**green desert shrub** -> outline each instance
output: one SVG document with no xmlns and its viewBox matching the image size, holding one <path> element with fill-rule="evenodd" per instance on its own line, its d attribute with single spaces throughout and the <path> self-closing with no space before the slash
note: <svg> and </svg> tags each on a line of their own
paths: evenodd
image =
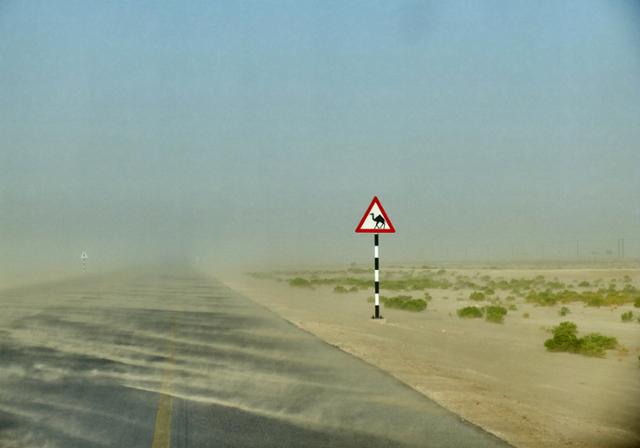
<svg viewBox="0 0 640 448">
<path fill-rule="evenodd" d="M 622 322 L 629 322 L 633 320 L 633 313 L 632 311 L 628 311 L 621 314 L 621 318 Z"/>
<path fill-rule="evenodd" d="M 470 294 L 469 298 L 472 300 L 477 301 L 482 301 L 486 300 L 486 297 L 484 293 L 479 291 L 474 291 Z"/>
<path fill-rule="evenodd" d="M 385 289 L 395 291 L 406 291 L 430 289 L 449 289 L 453 284 L 445 278 L 437 278 L 433 275 L 424 275 L 426 276 L 410 277 L 401 279 L 385 280 L 383 283 Z"/>
<path fill-rule="evenodd" d="M 546 283 L 547 288 L 552 289 L 563 289 L 567 286 L 565 284 L 556 280 L 551 281 Z"/>
<path fill-rule="evenodd" d="M 567 307 L 564 306 L 560 308 L 559 313 L 560 316 L 565 316 L 570 313 L 570 309 Z"/>
<path fill-rule="evenodd" d="M 524 318 L 528 318 L 527 319 L 531 316 L 530 315 L 528 312 L 526 312 L 524 313 L 523 313 L 522 317 Z"/>
<path fill-rule="evenodd" d="M 548 289 L 544 291 L 531 291 L 526 297 L 526 301 L 529 302 L 535 303 L 539 305 L 550 306 L 557 304 L 557 297 L 552 291 Z"/>
<path fill-rule="evenodd" d="M 618 345 L 617 338 L 605 336 L 598 333 L 591 333 L 579 339 L 580 343 L 580 347 L 579 352 L 584 355 L 589 356 L 604 356 L 605 350 L 609 350 L 614 348 Z"/>
<path fill-rule="evenodd" d="M 382 301 L 385 307 L 417 312 L 418 311 L 424 311 L 427 307 L 427 301 L 423 299 L 414 299 L 410 296 L 400 295 L 399 296 L 389 297 L 385 297 Z"/>
<path fill-rule="evenodd" d="M 491 305 L 486 307 L 485 308 L 485 316 L 486 320 L 491 322 L 498 323 L 503 323 L 504 317 L 507 313 L 507 309 L 501 306 Z"/>
<path fill-rule="evenodd" d="M 587 281 L 582 281 L 577 285 L 580 287 L 590 287 L 590 283 Z"/>
<path fill-rule="evenodd" d="M 559 303 L 582 302 L 589 306 L 621 305 L 633 302 L 637 294 L 637 289 L 629 284 L 629 287 L 621 290 L 600 288 L 596 291 L 588 291 L 580 292 L 572 290 L 566 290 L 555 291 L 548 289 L 541 291 L 530 291 L 526 298 L 527 302 L 533 303 L 544 306 L 551 306 Z"/>
<path fill-rule="evenodd" d="M 475 306 L 467 306 L 469 307 L 464 307 L 457 310 L 457 315 L 461 318 L 481 318 L 483 315 L 483 311 L 482 309 Z"/>
<path fill-rule="evenodd" d="M 618 343 L 616 338 L 602 335 L 598 333 L 590 333 L 581 338 L 577 337 L 577 326 L 574 322 L 564 321 L 552 329 L 553 337 L 543 342 L 548 351 L 577 353 L 589 356 L 604 356 L 606 350 L 614 349 Z"/>
<path fill-rule="evenodd" d="M 599 292 L 585 292 L 582 296 L 585 303 L 589 306 L 599 307 L 606 304 L 605 297 Z"/>
<path fill-rule="evenodd" d="M 311 282 L 308 280 L 300 277 L 296 277 L 289 280 L 289 285 L 293 287 L 311 287 Z"/>
<path fill-rule="evenodd" d="M 640 296 L 639 296 L 635 298 L 634 303 L 634 307 L 640 308 Z"/>
<path fill-rule="evenodd" d="M 580 343 L 577 334 L 577 326 L 574 322 L 564 321 L 552 329 L 553 337 L 546 340 L 544 344 L 548 351 L 552 351 L 579 352 Z"/>
<path fill-rule="evenodd" d="M 508 305 L 508 310 L 511 311 L 517 311 L 517 309 L 518 309 L 516 305 L 512 303 Z"/>
</svg>

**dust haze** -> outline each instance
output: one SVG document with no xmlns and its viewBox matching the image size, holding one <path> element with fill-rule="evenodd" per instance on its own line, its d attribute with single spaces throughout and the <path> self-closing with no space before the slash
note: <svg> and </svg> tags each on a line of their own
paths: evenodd
<svg viewBox="0 0 640 448">
<path fill-rule="evenodd" d="M 617 239 L 625 238 L 625 257 L 638 257 L 639 181 L 638 127 L 639 77 L 637 10 L 625 4 L 546 5 L 542 9 L 526 4 L 424 5 L 402 2 L 385 5 L 223 5 L 169 3 L 151 9 L 117 2 L 95 7 L 73 2 L 36 2 L 29 5 L 8 1 L 0 9 L 0 35 L 2 39 L 0 180 L 3 282 L 31 273 L 73 269 L 82 250 L 88 250 L 92 267 L 115 267 L 161 260 L 205 260 L 212 265 L 277 263 L 286 264 L 363 261 L 363 242 L 351 232 L 373 193 L 382 197 L 399 231 L 386 253 L 393 260 L 490 260 L 576 258 L 576 240 L 583 240 L 582 258 L 617 258 Z"/>
<path fill-rule="evenodd" d="M 299 270 L 312 281 L 325 269 L 370 269 L 372 240 L 353 231 L 374 194 L 380 198 L 398 233 L 380 238 L 383 267 L 395 266 L 398 276 L 429 275 L 428 267 L 479 269 L 459 274 L 507 281 L 486 268 L 534 268 L 506 279 L 537 276 L 536 269 L 568 268 L 605 269 L 605 279 L 639 288 L 640 232 L 640 150 L 640 10 L 635 2 L 415 2 L 174 2 L 5 1 L 0 2 L 0 284 L 7 311 L 0 320 L 1 354 L 0 446 L 5 428 L 17 427 L 10 446 L 84 446 L 110 437 L 87 429 L 97 421 L 117 421 L 118 408 L 87 416 L 86 404 L 69 397 L 50 409 L 38 409 L 43 385 L 81 384 L 101 384 L 105 394 L 123 384 L 132 403 L 152 403 L 138 415 L 155 412 L 157 394 L 174 397 L 173 422 L 222 406 L 284 424 L 293 441 L 322 433 L 325 424 L 343 431 L 349 417 L 357 434 L 340 433 L 343 441 L 417 444 L 422 433 L 394 440 L 382 403 L 357 402 L 367 392 L 338 384 L 357 382 L 350 356 L 336 360 L 319 349 L 319 369 L 344 362 L 349 378 L 316 378 L 313 341 L 262 319 L 244 299 L 221 284 L 231 285 L 301 328 L 391 374 L 433 399 L 408 379 L 359 345 L 356 321 L 333 322 L 329 308 L 320 304 L 314 317 L 295 307 L 334 293 L 329 288 L 292 293 L 281 289 Z M 403 411 L 410 422 L 423 425 L 415 409 L 429 406 L 372 370 L 361 370 L 369 388 L 385 383 L 380 402 Z M 631 373 L 638 337 L 619 325 L 618 311 L 603 330 L 620 331 L 630 354 L 623 363 Z M 444 395 L 439 403 L 517 446 L 536 446 L 493 430 Z M 25 421 L 45 421 L 50 412 L 75 414 L 77 426 L 62 435 L 63 416 L 31 431 Z M 539 345 L 537 330 L 554 325 L 556 313 L 542 316 L 522 339 Z M 204 320 L 257 324 L 257 330 L 234 333 Z M 271 272 L 271 283 L 263 290 L 237 273 Z M 599 273 L 567 275 L 567 283 L 595 282 Z M 228 307 L 223 316 L 206 314 L 209 298 Z M 343 311 L 356 314 L 370 292 L 362 290 L 357 302 Z M 500 446 L 500 440 L 480 434 L 476 446 Z M 364 415 L 384 422 L 374 434 L 369 434 Z M 292 356 L 301 358 L 280 370 L 255 366 L 282 364 Z M 435 294 L 447 314 L 455 315 L 448 298 Z M 163 390 L 167 368 L 173 372 L 171 393 Z M 295 408 L 315 393 L 327 400 Z M 146 303 L 145 289 L 161 296 L 160 303 Z M 419 361 L 400 359 L 397 366 L 423 366 Z M 174 303 L 181 286 L 187 292 L 182 305 Z M 431 411 L 448 423 L 449 414 L 439 408 Z M 585 313 L 583 325 L 603 317 Z M 134 423 L 146 431 L 151 424 L 142 418 Z M 273 401 L 285 391 L 291 403 Z M 223 358 L 222 367 L 202 356 Z M 477 437 L 465 426 L 460 437 Z M 258 383 L 265 385 L 260 391 L 246 391 Z M 330 404 L 341 409 L 330 416 Z M 389 398 L 398 390 L 403 400 Z"/>
</svg>

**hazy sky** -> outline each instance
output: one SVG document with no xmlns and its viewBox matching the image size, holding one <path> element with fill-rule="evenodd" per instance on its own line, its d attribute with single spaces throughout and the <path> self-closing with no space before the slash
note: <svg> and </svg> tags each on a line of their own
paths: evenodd
<svg viewBox="0 0 640 448">
<path fill-rule="evenodd" d="M 0 1 L 0 258 L 5 265 L 77 263 L 81 249 L 88 248 L 92 262 L 112 262 L 132 256 L 149 259 L 179 253 L 215 261 L 369 261 L 372 239 L 352 232 L 373 194 L 379 195 L 399 233 L 380 240 L 387 259 L 427 259 L 465 250 L 507 254 L 528 244 L 571 244 L 576 240 L 613 242 L 626 237 L 627 251 L 640 256 L 640 7 L 637 1 L 491 1 L 423 2 L 263 1 L 249 2 Z"/>
</svg>

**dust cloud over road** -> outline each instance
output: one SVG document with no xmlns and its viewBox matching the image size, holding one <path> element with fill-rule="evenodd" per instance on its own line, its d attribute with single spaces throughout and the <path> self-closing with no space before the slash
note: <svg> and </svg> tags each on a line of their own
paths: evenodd
<svg viewBox="0 0 640 448">
<path fill-rule="evenodd" d="M 498 439 L 469 424 L 376 369 L 316 339 L 216 281 L 184 268 L 168 271 L 144 270 L 82 278 L 3 291 L 0 295 L 4 311 L 0 320 L 0 391 L 0 445 L 4 447 L 51 447 L 125 446 L 129 447 L 284 446 L 507 446 Z"/>
</svg>

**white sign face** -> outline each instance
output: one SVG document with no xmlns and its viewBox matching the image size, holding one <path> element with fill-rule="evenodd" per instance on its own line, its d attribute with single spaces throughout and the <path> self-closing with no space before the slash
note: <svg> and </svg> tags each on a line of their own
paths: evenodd
<svg viewBox="0 0 640 448">
<path fill-rule="evenodd" d="M 383 229 L 388 227 L 386 221 L 383 216 L 378 205 L 374 203 L 372 207 L 369 211 L 367 216 L 365 220 L 360 228 L 363 230 L 370 230 Z"/>
<path fill-rule="evenodd" d="M 83 261 L 88 259 L 88 256 L 86 251 L 83 251 L 80 258 L 82 259 L 80 260 L 84 260 Z"/>
</svg>

